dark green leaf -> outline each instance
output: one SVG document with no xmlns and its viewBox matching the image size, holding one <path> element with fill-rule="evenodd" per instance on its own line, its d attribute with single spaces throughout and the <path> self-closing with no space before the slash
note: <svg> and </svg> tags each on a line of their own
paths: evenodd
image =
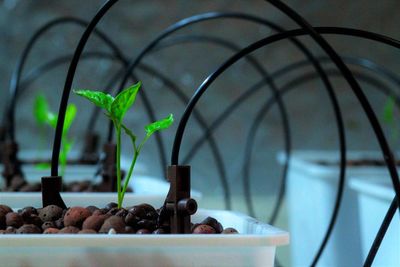
<svg viewBox="0 0 400 267">
<path fill-rule="evenodd" d="M 111 115 L 115 118 L 117 122 L 121 123 L 125 114 L 127 111 L 133 104 L 135 100 L 138 91 L 141 85 L 140 81 L 138 83 L 131 86 L 125 89 L 116 96 L 115 99 L 111 105 Z"/>
<path fill-rule="evenodd" d="M 163 119 L 152 123 L 144 127 L 147 135 L 148 136 L 152 135 L 155 132 L 161 130 L 166 129 L 171 126 L 174 120 L 172 114 L 170 114 L 170 115 Z"/>
<path fill-rule="evenodd" d="M 85 98 L 92 102 L 99 107 L 106 109 L 110 114 L 111 112 L 111 106 L 114 100 L 114 98 L 110 95 L 102 92 L 89 90 L 74 90 L 73 92 L 76 94 Z"/>
<path fill-rule="evenodd" d="M 34 104 L 34 115 L 38 124 L 44 124 L 47 122 L 47 118 L 48 106 L 45 96 L 42 94 L 36 96 Z"/>
</svg>

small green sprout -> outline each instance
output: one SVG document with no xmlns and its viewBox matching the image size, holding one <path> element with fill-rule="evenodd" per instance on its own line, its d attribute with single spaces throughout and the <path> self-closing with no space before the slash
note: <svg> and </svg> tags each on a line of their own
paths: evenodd
<svg viewBox="0 0 400 267">
<path fill-rule="evenodd" d="M 140 90 L 141 83 L 139 82 L 127 88 L 120 92 L 115 98 L 108 94 L 102 92 L 89 90 L 74 90 L 74 93 L 87 99 L 92 102 L 97 106 L 105 110 L 105 114 L 113 123 L 116 132 L 117 144 L 116 167 L 117 165 L 117 184 L 118 206 L 120 209 L 122 206 L 123 200 L 131 178 L 135 164 L 144 144 L 154 132 L 169 128 L 173 121 L 173 115 L 171 114 L 165 118 L 145 126 L 145 136 L 138 146 L 136 142 L 137 138 L 136 135 L 123 124 L 123 119 L 126 113 L 135 101 L 139 88 Z M 134 152 L 132 161 L 127 175 L 123 185 L 122 186 L 121 169 L 121 136 L 122 130 L 130 137 L 133 147 Z"/>
<path fill-rule="evenodd" d="M 391 127 L 391 138 L 393 142 L 397 142 L 399 135 L 399 129 L 398 125 L 395 120 L 395 105 L 396 107 L 395 99 L 393 96 L 389 96 L 386 101 L 383 110 L 383 120 L 387 125 Z"/>
<path fill-rule="evenodd" d="M 61 175 L 64 176 L 67 162 L 68 154 L 72 147 L 73 141 L 68 138 L 68 133 L 73 121 L 76 116 L 77 110 L 76 106 L 73 104 L 69 104 L 67 107 L 62 136 L 62 145 L 60 155 Z M 34 114 L 37 124 L 42 127 L 47 125 L 54 129 L 56 128 L 58 115 L 54 113 L 49 110 L 48 104 L 46 99 L 44 95 L 42 93 L 36 97 L 34 104 Z M 50 168 L 50 163 L 40 163 L 35 166 L 39 169 L 46 169 Z"/>
</svg>

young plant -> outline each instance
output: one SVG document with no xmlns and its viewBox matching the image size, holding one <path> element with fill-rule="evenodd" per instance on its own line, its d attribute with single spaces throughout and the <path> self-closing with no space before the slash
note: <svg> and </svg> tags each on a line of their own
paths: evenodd
<svg viewBox="0 0 400 267">
<path fill-rule="evenodd" d="M 60 172 L 61 176 L 64 176 L 67 162 L 68 154 L 72 147 L 73 141 L 68 138 L 68 133 L 77 112 L 77 107 L 73 104 L 69 104 L 67 107 L 62 136 L 62 145 L 60 153 L 60 160 L 61 170 Z M 48 104 L 46 99 L 44 95 L 42 93 L 36 97 L 34 105 L 34 114 L 37 124 L 41 127 L 47 125 L 54 129 L 56 128 L 58 115 L 54 113 L 49 110 Z M 50 163 L 41 163 L 37 165 L 37 168 L 44 169 L 50 168 Z"/>
<path fill-rule="evenodd" d="M 102 92 L 89 90 L 74 90 L 74 93 L 87 99 L 92 102 L 97 106 L 105 110 L 105 114 L 112 122 L 114 126 L 116 134 L 117 153 L 116 157 L 117 183 L 118 207 L 121 208 L 123 201 L 135 164 L 144 144 L 154 132 L 166 129 L 173 123 L 173 115 L 171 114 L 165 118 L 145 126 L 145 136 L 141 142 L 137 146 L 137 137 L 131 130 L 124 125 L 123 120 L 126 113 L 135 101 L 139 88 L 140 90 L 141 83 L 139 82 L 127 88 L 120 92 L 115 98 L 108 94 Z M 122 184 L 120 158 L 121 160 L 121 136 L 122 130 L 130 137 L 133 147 L 133 158 L 130 167 L 123 185 Z"/>
</svg>

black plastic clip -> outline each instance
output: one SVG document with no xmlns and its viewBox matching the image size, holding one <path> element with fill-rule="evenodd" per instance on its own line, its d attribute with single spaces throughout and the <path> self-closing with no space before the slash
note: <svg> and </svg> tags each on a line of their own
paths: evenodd
<svg viewBox="0 0 400 267">
<path fill-rule="evenodd" d="M 66 206 L 60 194 L 62 190 L 62 177 L 60 176 L 51 176 L 47 177 L 42 177 L 41 179 L 42 197 L 42 203 L 43 207 L 45 207 L 49 205 L 55 205 L 64 209 L 66 208 Z"/>
<path fill-rule="evenodd" d="M 170 231 L 175 234 L 180 233 L 191 233 L 191 225 L 190 216 L 194 214 L 197 210 L 197 202 L 190 197 L 190 166 L 171 165 L 173 166 L 168 166 L 167 173 L 167 177 L 170 183 L 170 187 L 165 203 L 165 210 L 169 217 Z"/>
</svg>

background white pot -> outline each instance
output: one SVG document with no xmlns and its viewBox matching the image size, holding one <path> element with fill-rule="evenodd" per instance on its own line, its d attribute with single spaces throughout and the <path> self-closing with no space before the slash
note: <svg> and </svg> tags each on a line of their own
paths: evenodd
<svg viewBox="0 0 400 267">
<path fill-rule="evenodd" d="M 308 266 L 311 262 L 322 241 L 331 217 L 338 188 L 339 164 L 322 165 L 317 162 L 322 161 L 339 163 L 339 151 L 294 151 L 291 159 L 287 184 L 287 202 L 289 218 L 289 230 L 291 234 L 291 258 L 293 266 Z M 346 183 L 343 196 L 343 200 L 336 225 L 333 231 L 332 236 L 319 262 L 319 266 L 362 266 L 363 260 L 359 226 L 361 222 L 358 213 L 358 204 L 355 192 L 348 188 L 348 177 L 352 176 L 365 177 L 375 177 L 387 174 L 386 167 L 348 166 L 346 170 Z M 382 155 L 377 152 L 360 152 L 352 151 L 347 153 L 348 160 L 365 159 L 381 159 Z M 285 158 L 284 154 L 279 154 L 278 159 L 282 164 Z"/>
<path fill-rule="evenodd" d="M 352 177 L 350 180 L 350 186 L 356 193 L 358 197 L 360 219 L 360 223 L 362 247 L 362 253 L 364 260 L 367 256 L 370 248 L 386 213 L 392 201 L 395 194 L 389 176 L 374 177 L 376 179 L 366 179 L 363 177 Z M 376 257 L 374 261 L 374 266 L 400 266 L 400 223 L 398 213 L 397 211 L 390 225 Z"/>
<path fill-rule="evenodd" d="M 68 182 L 69 181 L 89 180 L 93 179 L 98 166 L 97 164 L 73 164 L 67 165 L 63 179 Z M 36 164 L 26 163 L 22 165 L 22 170 L 24 174 L 27 181 L 32 182 L 39 182 L 42 176 L 50 176 L 50 169 L 42 169 L 38 168 Z M 19 158 L 23 161 L 28 161 L 33 160 L 38 161 L 43 160 L 43 162 L 50 161 L 52 152 L 48 150 L 41 150 L 37 151 L 31 150 L 23 150 L 19 152 Z M 144 175 L 147 171 L 146 167 L 138 161 L 135 166 L 134 175 Z M 80 155 L 80 151 L 71 151 L 68 155 L 69 160 L 75 160 L 79 159 Z M 123 156 L 121 158 L 121 165 L 123 169 L 128 169 L 130 165 L 129 159 Z M 0 178 L 0 187 L 4 187 L 4 180 Z M 3 166 L 4 165 L 0 164 L 0 172 L 4 171 L 3 170 Z"/>
<path fill-rule="evenodd" d="M 208 216 L 212 216 L 221 222 L 224 227 L 235 227 L 241 234 L 227 235 L 4 235 L 0 236 L 0 253 L 1 263 L 8 267 L 19 266 L 26 264 L 31 267 L 63 266 L 95 266 L 99 267 L 120 266 L 155 266 L 172 267 L 203 266 L 214 267 L 233 266 L 242 267 L 251 266 L 268 267 L 274 265 L 275 252 L 277 246 L 288 244 L 289 240 L 288 233 L 241 214 L 233 212 L 214 210 L 199 210 L 192 218 L 192 222 L 199 222 Z"/>
</svg>

